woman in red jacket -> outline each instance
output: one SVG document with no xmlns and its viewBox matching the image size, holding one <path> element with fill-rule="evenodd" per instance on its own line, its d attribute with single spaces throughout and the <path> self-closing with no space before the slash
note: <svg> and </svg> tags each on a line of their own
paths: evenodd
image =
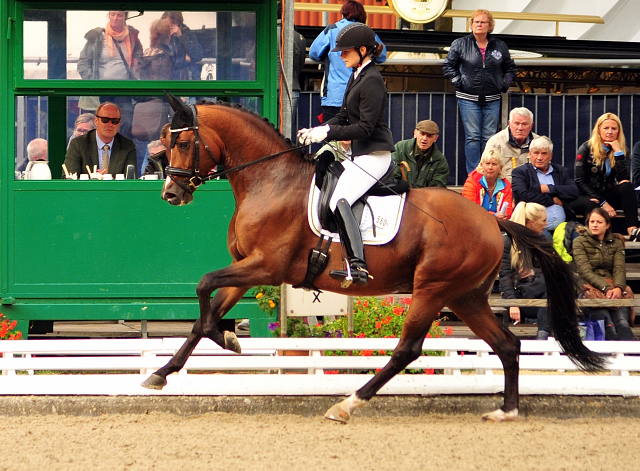
<svg viewBox="0 0 640 471">
<path fill-rule="evenodd" d="M 478 167 L 470 174 L 465 182 L 462 192 L 462 196 L 482 206 L 497 217 L 503 219 L 507 219 L 511 216 L 513 209 L 513 201 L 512 190 L 510 182 L 504 178 L 502 178 L 503 160 L 499 151 L 495 150 L 490 150 L 483 153 Z"/>
</svg>

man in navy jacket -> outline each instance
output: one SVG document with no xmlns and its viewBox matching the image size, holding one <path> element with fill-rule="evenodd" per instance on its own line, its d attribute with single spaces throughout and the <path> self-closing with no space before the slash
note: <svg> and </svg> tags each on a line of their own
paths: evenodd
<svg viewBox="0 0 640 471">
<path fill-rule="evenodd" d="M 553 144 L 547 136 L 539 136 L 531 141 L 529 148 L 530 162 L 514 169 L 512 173 L 512 188 L 515 201 L 535 202 L 546 207 L 548 223 L 547 230 L 551 232 L 561 223 L 576 218 L 568 203 L 576 199 L 579 195 L 578 189 L 566 168 L 560 165 L 551 163 Z"/>
</svg>

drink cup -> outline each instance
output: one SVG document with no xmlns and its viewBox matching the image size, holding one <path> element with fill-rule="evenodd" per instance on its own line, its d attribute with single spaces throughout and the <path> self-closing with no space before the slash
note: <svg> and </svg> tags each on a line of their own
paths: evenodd
<svg viewBox="0 0 640 471">
<path fill-rule="evenodd" d="M 115 180 L 123 180 L 125 179 L 125 175 L 120 173 L 115 175 Z"/>
</svg>

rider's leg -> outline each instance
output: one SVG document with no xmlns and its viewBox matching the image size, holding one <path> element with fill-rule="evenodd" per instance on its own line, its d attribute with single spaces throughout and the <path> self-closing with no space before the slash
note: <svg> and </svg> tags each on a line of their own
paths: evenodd
<svg viewBox="0 0 640 471">
<path fill-rule="evenodd" d="M 360 231 L 350 206 L 356 201 L 380 178 L 385 174 L 388 169 L 391 159 L 390 152 L 376 152 L 372 154 L 357 156 L 353 162 L 348 160 L 343 162 L 345 170 L 339 180 L 330 202 L 330 207 L 335 213 L 341 239 L 344 241 L 351 271 L 355 283 L 367 283 L 366 266 Z M 335 271 L 331 273 L 338 279 L 343 279 L 349 275 L 346 271 Z"/>
</svg>

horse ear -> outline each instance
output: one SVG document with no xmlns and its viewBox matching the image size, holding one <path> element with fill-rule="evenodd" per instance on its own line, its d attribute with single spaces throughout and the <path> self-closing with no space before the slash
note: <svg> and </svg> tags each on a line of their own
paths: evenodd
<svg viewBox="0 0 640 471">
<path fill-rule="evenodd" d="M 192 114 L 190 108 L 184 104 L 181 100 L 177 98 L 172 94 L 167 92 L 168 91 L 163 91 L 165 97 L 172 108 L 176 113 L 187 115 L 187 116 Z"/>
</svg>

